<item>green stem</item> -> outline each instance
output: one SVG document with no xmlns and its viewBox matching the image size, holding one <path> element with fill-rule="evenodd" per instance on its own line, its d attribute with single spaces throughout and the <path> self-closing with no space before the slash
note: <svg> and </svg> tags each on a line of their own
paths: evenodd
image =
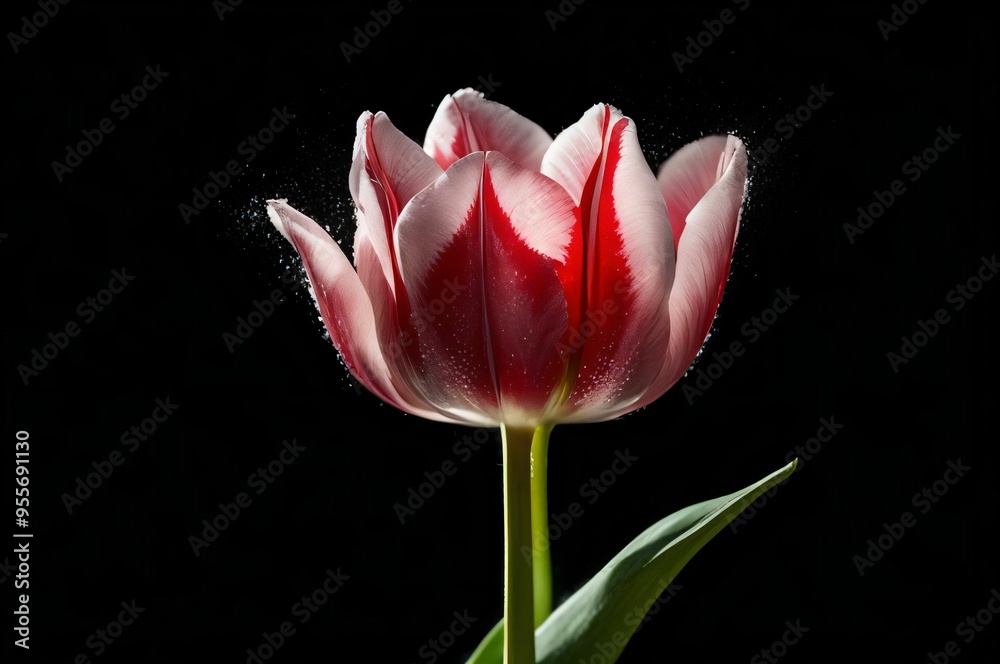
<svg viewBox="0 0 1000 664">
<path fill-rule="evenodd" d="M 503 426 L 501 427 L 503 443 L 505 554 L 504 628 L 504 664 L 534 664 L 533 587 L 531 557 L 532 520 L 531 515 L 531 454 L 533 433 L 531 429 Z"/>
<path fill-rule="evenodd" d="M 537 629 L 552 612 L 552 579 L 550 545 L 548 530 L 547 483 L 547 462 L 549 438 L 554 425 L 541 425 L 534 430 L 531 448 L 531 499 L 532 521 L 532 564 L 534 588 L 534 624 Z"/>
</svg>

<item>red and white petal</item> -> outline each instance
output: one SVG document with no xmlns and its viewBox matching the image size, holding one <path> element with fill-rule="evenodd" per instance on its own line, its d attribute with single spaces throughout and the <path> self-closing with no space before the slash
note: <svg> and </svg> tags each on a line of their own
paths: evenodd
<svg viewBox="0 0 1000 664">
<path fill-rule="evenodd" d="M 651 403 L 676 383 L 690 367 L 709 334 L 728 276 L 739 225 L 747 182 L 747 154 L 742 142 L 734 136 L 709 136 L 687 146 L 673 155 L 659 170 L 658 178 L 669 209 L 678 216 L 679 227 L 683 229 L 678 243 L 676 273 L 669 303 L 671 326 L 669 343 L 659 376 L 638 403 L 613 415 L 617 416 Z"/>
<path fill-rule="evenodd" d="M 666 304 L 674 273 L 674 249 L 665 203 L 655 178 L 643 156 L 633 122 L 605 104 L 590 109 L 580 121 L 559 135 L 546 155 L 542 170 L 561 183 L 580 207 L 583 264 L 582 309 L 573 321 L 568 345 L 579 353 L 576 381 L 559 421 L 588 421 L 623 403 L 634 402 L 657 373 L 668 338 L 669 320 Z"/>
<path fill-rule="evenodd" d="M 687 207 L 691 200 L 690 195 L 665 176 L 660 182 L 668 206 L 674 206 L 686 222 L 676 250 L 678 255 L 674 289 L 670 299 L 671 319 L 673 323 L 665 372 L 671 385 L 684 374 L 707 338 L 727 281 L 738 229 L 747 180 L 747 153 L 741 141 L 733 136 L 712 138 L 719 155 L 715 165 L 718 181 L 691 207 Z M 697 164 L 710 167 L 711 162 L 696 161 Z M 673 170 L 663 169 L 667 175 Z"/>
<path fill-rule="evenodd" d="M 723 174 L 727 140 L 731 139 L 721 135 L 712 135 L 689 143 L 676 152 L 660 166 L 656 175 L 667 205 L 672 227 L 675 247 L 681 236 L 688 214 L 703 197 L 707 191 L 719 181 Z"/>
<path fill-rule="evenodd" d="M 394 341 L 398 340 L 399 330 L 395 300 L 363 221 L 359 219 L 359 223 L 354 240 L 354 261 L 359 279 L 371 303 L 374 317 L 375 329 L 380 346 L 384 349 Z"/>
<path fill-rule="evenodd" d="M 419 403 L 428 411 L 433 410 L 437 415 L 423 414 L 431 419 L 476 425 L 490 424 L 477 417 L 471 419 L 445 413 L 433 403 L 425 402 L 419 395 L 420 382 L 414 379 L 414 365 L 409 359 L 410 346 L 416 347 L 416 340 L 410 326 L 399 324 L 399 313 L 370 240 L 362 225 L 355 234 L 354 255 L 358 275 L 372 303 L 377 340 L 394 386 L 403 400 L 409 403 Z"/>
<path fill-rule="evenodd" d="M 542 159 L 540 171 L 563 186 L 578 206 L 581 202 L 583 192 L 588 183 L 594 176 L 594 168 L 605 150 L 607 126 L 623 118 L 619 110 L 604 104 L 596 104 L 585 113 L 581 119 L 558 134 Z"/>
<path fill-rule="evenodd" d="M 356 205 L 362 213 L 358 220 L 367 224 L 367 232 L 387 280 L 394 292 L 398 275 L 395 268 L 397 260 L 393 253 L 392 243 L 393 231 L 400 212 L 416 193 L 433 182 L 443 171 L 418 145 L 395 128 L 384 113 L 373 114 L 366 112 L 359 117 L 354 148 L 354 156 L 349 178 L 349 187 Z"/>
<path fill-rule="evenodd" d="M 428 127 L 423 149 L 434 158 L 441 168 L 447 169 L 456 161 L 477 151 L 498 151 L 523 168 L 538 171 L 544 154 L 552 142 L 552 138 L 543 128 L 502 104 L 485 99 L 482 93 L 466 88 L 444 98 Z"/>
<path fill-rule="evenodd" d="M 426 404 L 404 400 L 396 389 L 377 342 L 375 324 L 371 303 L 356 273 L 337 243 L 313 220 L 288 205 L 284 199 L 268 200 L 268 214 L 272 222 L 291 242 L 301 256 L 323 319 L 333 342 L 351 373 L 374 394 L 384 401 L 406 412 L 425 418 L 460 423 L 457 419 L 443 416 Z"/>
<path fill-rule="evenodd" d="M 497 152 L 472 154 L 457 161 L 437 182 L 417 195 L 405 209 L 397 227 L 397 245 L 418 339 L 424 380 L 423 397 L 462 417 L 477 411 L 498 423 L 539 424 L 551 397 L 563 379 L 564 363 L 557 345 L 567 329 L 566 301 L 556 268 L 575 222 L 572 202 L 557 184 L 535 172 L 524 169 Z"/>
</svg>

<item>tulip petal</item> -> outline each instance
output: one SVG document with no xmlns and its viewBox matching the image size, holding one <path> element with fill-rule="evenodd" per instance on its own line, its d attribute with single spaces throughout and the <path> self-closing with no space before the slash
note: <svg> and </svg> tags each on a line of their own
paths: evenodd
<svg viewBox="0 0 1000 664">
<path fill-rule="evenodd" d="M 422 417 L 446 422 L 463 423 L 456 418 L 446 417 L 434 411 L 426 404 L 404 400 L 394 386 L 376 338 L 375 321 L 371 303 L 357 275 L 339 246 L 315 221 L 288 205 L 284 199 L 268 200 L 268 214 L 272 222 L 293 245 L 301 256 L 324 322 L 334 344 L 350 372 L 367 388 L 382 400 L 404 411 Z"/>
<path fill-rule="evenodd" d="M 359 279 L 372 305 L 375 329 L 384 358 L 388 350 L 396 347 L 392 345 L 399 342 L 400 331 L 394 297 L 383 271 L 376 252 L 363 220 L 359 218 L 359 222 L 354 239 L 354 261 Z"/>
<path fill-rule="evenodd" d="M 480 417 L 470 418 L 442 412 L 434 403 L 423 402 L 414 386 L 420 383 L 414 379 L 414 365 L 409 360 L 410 350 L 416 343 L 412 329 L 407 325 L 399 325 L 399 314 L 391 291 L 386 281 L 373 246 L 363 225 L 359 225 L 355 237 L 354 252 L 355 262 L 359 278 L 372 304 L 377 340 L 394 386 L 403 400 L 411 404 L 423 404 L 437 412 L 436 416 L 422 415 L 432 419 L 475 425 L 488 424 Z"/>
<path fill-rule="evenodd" d="M 588 183 L 593 177 L 595 165 L 601 158 L 607 142 L 606 127 L 623 118 L 622 114 L 616 109 L 604 104 L 596 104 L 585 113 L 581 119 L 558 134 L 542 160 L 540 171 L 562 185 L 573 199 L 576 204 L 580 205 L 584 190 Z"/>
<path fill-rule="evenodd" d="M 747 154 L 742 142 L 734 136 L 708 136 L 684 147 L 660 167 L 658 177 L 668 208 L 682 230 L 677 247 L 677 263 L 674 284 L 669 303 L 671 325 L 669 345 L 658 376 L 638 403 L 616 410 L 607 420 L 651 403 L 676 383 L 689 368 L 707 338 L 727 281 L 747 183 Z"/>
<path fill-rule="evenodd" d="M 414 198 L 401 215 L 397 230 L 397 245 L 422 359 L 424 399 L 461 415 L 478 411 L 507 424 L 538 424 L 565 368 L 557 346 L 567 328 L 566 303 L 556 266 L 563 260 L 575 219 L 572 201 L 556 183 L 536 172 L 523 169 L 498 152 L 472 154 L 455 162 L 441 178 Z"/>
<path fill-rule="evenodd" d="M 580 289 L 581 304 L 564 345 L 577 354 L 570 367 L 575 367 L 575 382 L 560 421 L 587 421 L 601 416 L 614 406 L 637 399 L 657 373 L 668 337 L 669 321 L 666 304 L 674 272 L 674 250 L 665 202 L 656 180 L 641 151 L 634 123 L 612 107 L 601 104 L 590 109 L 581 119 L 558 136 L 543 160 L 542 171 L 561 183 L 579 206 L 583 282 Z"/>
<path fill-rule="evenodd" d="M 678 245 L 678 255 L 674 291 L 670 299 L 671 318 L 673 322 L 670 338 L 670 350 L 665 367 L 671 386 L 687 370 L 707 338 L 726 284 L 737 234 L 747 180 L 747 153 L 741 141 L 733 136 L 701 139 L 712 145 L 718 155 L 714 163 L 717 182 L 698 199 L 691 195 L 690 181 L 669 179 L 674 170 L 665 166 L 660 183 L 668 206 L 677 209 L 685 224 Z M 711 168 L 711 163 L 695 158 L 694 164 Z M 678 159 L 686 159 L 689 155 L 676 155 Z"/>
<path fill-rule="evenodd" d="M 688 214 L 710 189 L 723 175 L 723 156 L 726 151 L 727 136 L 713 135 L 691 142 L 680 149 L 661 165 L 656 175 L 667 205 L 672 227 L 675 247 L 681 236 Z"/>
<path fill-rule="evenodd" d="M 395 128 L 384 113 L 373 114 L 366 112 L 359 117 L 349 182 L 350 190 L 356 205 L 363 214 L 359 220 L 367 224 L 367 232 L 391 290 L 395 294 L 398 283 L 398 261 L 392 246 L 393 231 L 401 211 L 416 193 L 433 182 L 442 172 L 441 168 L 415 143 Z"/>
<path fill-rule="evenodd" d="M 442 169 L 447 169 L 456 161 L 477 151 L 497 151 L 523 168 L 538 171 L 544 154 L 552 142 L 551 136 L 540 126 L 503 105 L 486 99 L 482 93 L 466 88 L 444 98 L 428 127 L 423 149 L 433 157 Z"/>
</svg>

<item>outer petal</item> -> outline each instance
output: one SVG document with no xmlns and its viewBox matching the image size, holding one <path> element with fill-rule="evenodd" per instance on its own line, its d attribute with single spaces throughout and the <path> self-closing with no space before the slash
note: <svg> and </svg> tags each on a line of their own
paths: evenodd
<svg viewBox="0 0 1000 664">
<path fill-rule="evenodd" d="M 723 162 L 726 158 L 722 153 L 733 155 L 731 151 L 727 152 L 727 143 L 735 138 L 717 135 L 706 137 L 688 144 L 679 150 L 660 166 L 657 175 L 668 208 L 675 245 L 680 239 L 689 213 L 713 186 L 719 181 L 723 174 Z"/>
<path fill-rule="evenodd" d="M 498 151 L 521 167 L 536 171 L 540 168 L 542 158 L 552 141 L 551 136 L 540 126 L 499 103 L 487 100 L 482 93 L 467 88 L 445 97 L 439 106 L 428 128 L 424 144 L 425 151 L 435 159 L 442 169 L 447 169 L 456 161 L 476 151 Z"/>
<path fill-rule="evenodd" d="M 302 258 L 323 319 L 333 342 L 351 373 L 379 398 L 411 414 L 440 421 L 461 422 L 435 413 L 428 404 L 404 400 L 393 384 L 391 375 L 377 344 L 375 324 L 371 303 L 350 263 L 335 241 L 313 220 L 287 205 L 284 199 L 268 200 L 268 214 L 272 222 L 292 243 Z"/>
<path fill-rule="evenodd" d="M 481 412 L 496 423 L 538 424 L 564 376 L 564 363 L 557 345 L 567 329 L 566 301 L 556 267 L 564 257 L 576 219 L 571 199 L 557 184 L 536 172 L 523 169 L 497 152 L 472 154 L 457 161 L 435 184 L 418 194 L 404 211 L 397 228 L 397 246 L 418 338 L 425 400 L 449 405 L 449 411 L 466 418 L 469 412 Z"/>
<path fill-rule="evenodd" d="M 677 248 L 677 263 L 675 280 L 669 303 L 671 323 L 670 341 L 658 376 L 641 400 L 632 406 L 613 413 L 614 417 L 651 403 L 677 382 L 688 369 L 704 343 L 713 322 L 727 279 L 740 220 L 747 179 L 747 154 L 742 142 L 734 136 L 708 136 L 684 147 L 660 167 L 658 177 L 668 208 L 678 219 L 674 226 L 682 229 Z"/>
<path fill-rule="evenodd" d="M 564 187 L 577 205 L 581 204 L 584 191 L 588 183 L 593 177 L 595 166 L 602 157 L 607 141 L 606 128 L 624 117 L 618 110 L 605 104 L 596 104 L 587 111 L 579 121 L 568 127 L 557 136 L 543 158 L 540 169 L 542 173 L 552 178 Z"/>
<path fill-rule="evenodd" d="M 398 341 L 399 333 L 394 298 L 363 220 L 359 218 L 359 223 L 354 240 L 354 261 L 358 276 L 371 303 L 374 315 L 375 329 L 380 344 L 383 349 Z"/>
<path fill-rule="evenodd" d="M 359 118 L 349 185 L 355 203 L 362 214 L 358 221 L 366 224 L 366 230 L 390 288 L 395 294 L 398 278 L 398 260 L 393 253 L 392 240 L 394 228 L 400 213 L 410 199 L 419 191 L 433 182 L 443 171 L 419 146 L 396 129 L 384 113 L 373 114 L 365 112 Z"/>
<path fill-rule="evenodd" d="M 394 386 L 403 400 L 412 403 L 421 403 L 437 412 L 437 416 L 423 415 L 430 418 L 467 424 L 483 424 L 481 418 L 466 418 L 447 414 L 436 404 L 424 401 L 419 395 L 420 381 L 414 379 L 415 374 L 414 365 L 409 359 L 410 351 L 416 350 L 416 340 L 412 327 L 407 324 L 400 325 L 399 316 L 393 296 L 385 279 L 373 246 L 365 231 L 364 225 L 360 225 L 355 236 L 354 255 L 358 276 L 372 304 L 377 340 Z"/>
<path fill-rule="evenodd" d="M 541 170 L 564 186 L 579 206 L 583 283 L 580 292 L 580 308 L 575 312 L 567 345 L 576 355 L 571 360 L 576 380 L 558 421 L 575 422 L 602 418 L 611 410 L 639 398 L 658 371 L 670 327 L 666 303 L 674 273 L 674 250 L 666 206 L 658 184 L 640 149 L 634 123 L 609 105 L 598 105 L 590 109 L 581 120 L 561 133 L 545 156 Z"/>
</svg>

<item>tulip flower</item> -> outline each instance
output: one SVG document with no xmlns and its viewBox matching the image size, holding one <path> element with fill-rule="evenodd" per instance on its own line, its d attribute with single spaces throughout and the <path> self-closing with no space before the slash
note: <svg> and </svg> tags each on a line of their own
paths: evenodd
<svg viewBox="0 0 1000 664">
<path fill-rule="evenodd" d="M 510 661 L 534 661 L 531 632 L 552 610 L 547 552 L 526 563 L 517 549 L 545 532 L 545 459 L 549 433 L 556 424 L 606 421 L 638 409 L 660 397 L 688 370 L 708 335 L 728 276 L 747 178 L 747 155 L 740 139 L 715 134 L 686 145 L 653 172 L 643 157 L 635 123 L 609 104 L 596 104 L 556 137 L 511 109 L 467 88 L 444 98 L 429 126 L 422 147 L 398 131 L 383 112 L 359 117 L 349 183 L 357 213 L 352 265 L 339 246 L 318 224 L 282 200 L 268 201 L 271 220 L 301 256 L 329 335 L 351 373 L 381 400 L 418 417 L 466 425 L 501 427 L 504 441 L 505 521 L 507 548 L 505 633 Z"/>
</svg>

